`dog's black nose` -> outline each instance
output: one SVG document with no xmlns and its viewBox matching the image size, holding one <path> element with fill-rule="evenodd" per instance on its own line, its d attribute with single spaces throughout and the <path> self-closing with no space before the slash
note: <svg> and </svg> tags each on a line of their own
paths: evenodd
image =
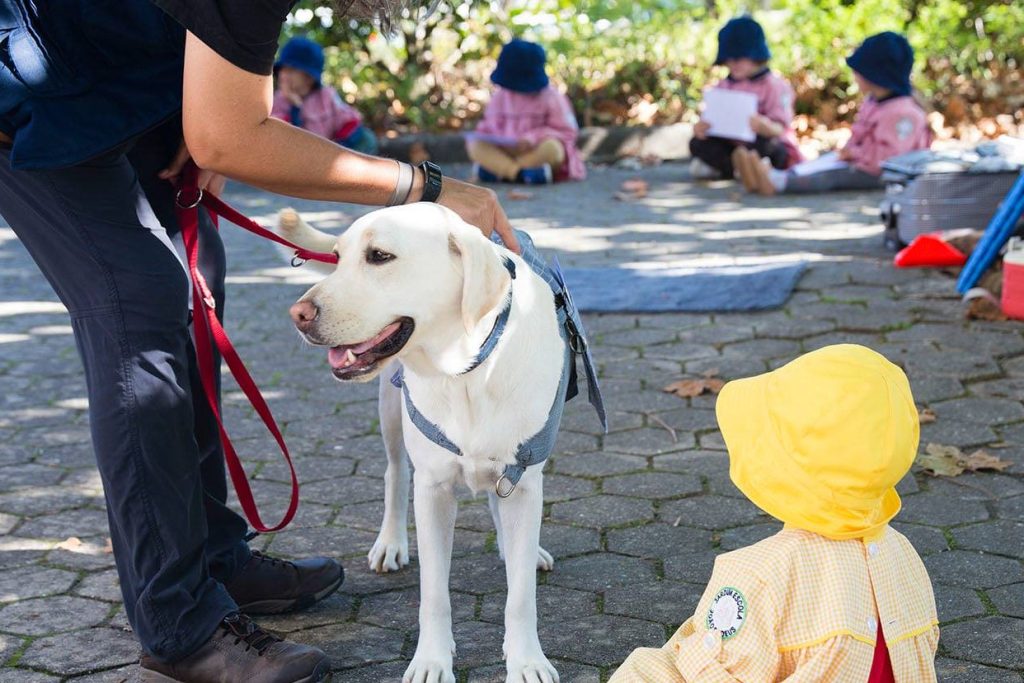
<svg viewBox="0 0 1024 683">
<path fill-rule="evenodd" d="M 300 300 L 290 307 L 290 315 L 295 325 L 299 330 L 304 332 L 308 330 L 317 319 L 319 315 L 319 309 L 312 301 L 306 300 Z"/>
</svg>

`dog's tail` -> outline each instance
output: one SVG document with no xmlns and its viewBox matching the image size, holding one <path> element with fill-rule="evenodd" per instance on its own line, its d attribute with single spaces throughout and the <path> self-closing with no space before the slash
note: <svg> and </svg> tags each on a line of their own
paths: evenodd
<svg viewBox="0 0 1024 683">
<path fill-rule="evenodd" d="M 276 233 L 296 245 L 310 251 L 329 253 L 334 247 L 336 237 L 316 229 L 311 226 L 302 219 L 298 212 L 289 207 L 281 210 L 278 215 Z M 326 275 L 334 271 L 334 265 L 315 261 L 307 261 L 303 267 Z M 278 251 L 286 261 L 291 262 L 295 253 L 282 245 L 275 245 Z"/>
</svg>

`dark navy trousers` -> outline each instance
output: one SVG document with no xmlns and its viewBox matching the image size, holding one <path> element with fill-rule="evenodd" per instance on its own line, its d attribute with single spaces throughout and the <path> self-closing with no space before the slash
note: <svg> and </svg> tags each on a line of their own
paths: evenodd
<svg viewBox="0 0 1024 683">
<path fill-rule="evenodd" d="M 170 244 L 179 229 L 174 215 L 173 188 L 155 175 L 169 161 L 181 139 L 180 121 L 171 121 L 122 148 L 68 169 L 25 171 L 11 170 L 8 151 L 0 147 L 0 210 L 68 310 L 87 383 L 92 440 L 104 489 L 113 548 L 128 618 L 144 649 L 165 662 L 181 659 L 207 641 L 222 618 L 238 609 L 222 584 L 249 558 L 245 521 L 227 507 L 224 463 L 216 425 L 198 376 L 191 336 L 187 273 Z M 223 245 L 208 216 L 201 212 L 202 268 L 223 312 L 225 258 Z"/>
</svg>

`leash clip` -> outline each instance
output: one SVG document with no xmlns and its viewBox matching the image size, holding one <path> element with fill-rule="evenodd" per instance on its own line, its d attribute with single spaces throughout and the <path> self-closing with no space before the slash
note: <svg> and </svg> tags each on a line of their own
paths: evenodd
<svg viewBox="0 0 1024 683">
<path fill-rule="evenodd" d="M 175 203 L 178 208 L 185 210 L 191 209 L 197 207 L 201 202 L 205 193 L 202 188 L 195 188 L 197 193 L 194 202 L 186 205 L 181 202 L 181 198 L 184 191 L 184 188 L 178 190 L 175 196 Z"/>
<path fill-rule="evenodd" d="M 302 257 L 296 252 L 291 260 L 291 265 L 294 269 L 302 266 L 309 261 Z"/>
<path fill-rule="evenodd" d="M 500 498 L 505 499 L 512 495 L 517 487 L 517 483 L 513 483 L 504 472 L 496 482 L 495 489 L 496 495 Z M 505 481 L 507 488 L 502 488 L 502 482 Z"/>
<path fill-rule="evenodd" d="M 573 352 L 578 355 L 583 355 L 586 350 L 586 340 L 579 332 L 575 324 L 571 318 L 567 318 L 565 324 L 568 335 L 568 345 Z"/>
</svg>

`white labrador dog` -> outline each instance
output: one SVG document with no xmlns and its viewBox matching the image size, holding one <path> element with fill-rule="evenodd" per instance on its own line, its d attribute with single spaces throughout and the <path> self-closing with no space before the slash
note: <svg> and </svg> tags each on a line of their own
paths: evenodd
<svg viewBox="0 0 1024 683">
<path fill-rule="evenodd" d="M 305 249 L 337 253 L 340 263 L 291 308 L 292 319 L 307 343 L 327 347 L 331 370 L 338 380 L 366 382 L 385 372 L 379 387 L 381 422 L 388 462 L 385 478 L 385 513 L 379 535 L 367 558 L 377 572 L 395 571 L 409 562 L 407 519 L 409 472 L 402 441 L 414 466 L 415 517 L 421 574 L 418 647 L 403 679 L 413 683 L 454 682 L 449 577 L 457 504 L 454 488 L 461 480 L 475 492 L 486 489 L 507 576 L 504 651 L 510 683 L 557 683 L 558 675 L 542 650 L 537 633 L 536 569 L 551 570 L 554 560 L 539 544 L 543 497 L 541 466 L 528 467 L 512 494 L 503 499 L 494 493 L 506 466 L 515 462 L 516 447 L 544 427 L 560 385 L 566 353 L 549 285 L 516 255 L 493 243 L 451 211 L 438 205 L 422 203 L 377 211 L 360 218 L 338 239 L 309 227 L 293 211 L 282 212 L 278 232 Z M 403 365 L 404 381 L 414 406 L 463 452 L 460 458 L 428 438 L 403 409 L 403 393 L 389 381 L 397 360 Z M 505 306 L 511 295 L 511 307 L 500 342 L 479 366 L 467 373 Z M 514 279 L 504 264 L 507 258 L 516 266 Z"/>
</svg>

